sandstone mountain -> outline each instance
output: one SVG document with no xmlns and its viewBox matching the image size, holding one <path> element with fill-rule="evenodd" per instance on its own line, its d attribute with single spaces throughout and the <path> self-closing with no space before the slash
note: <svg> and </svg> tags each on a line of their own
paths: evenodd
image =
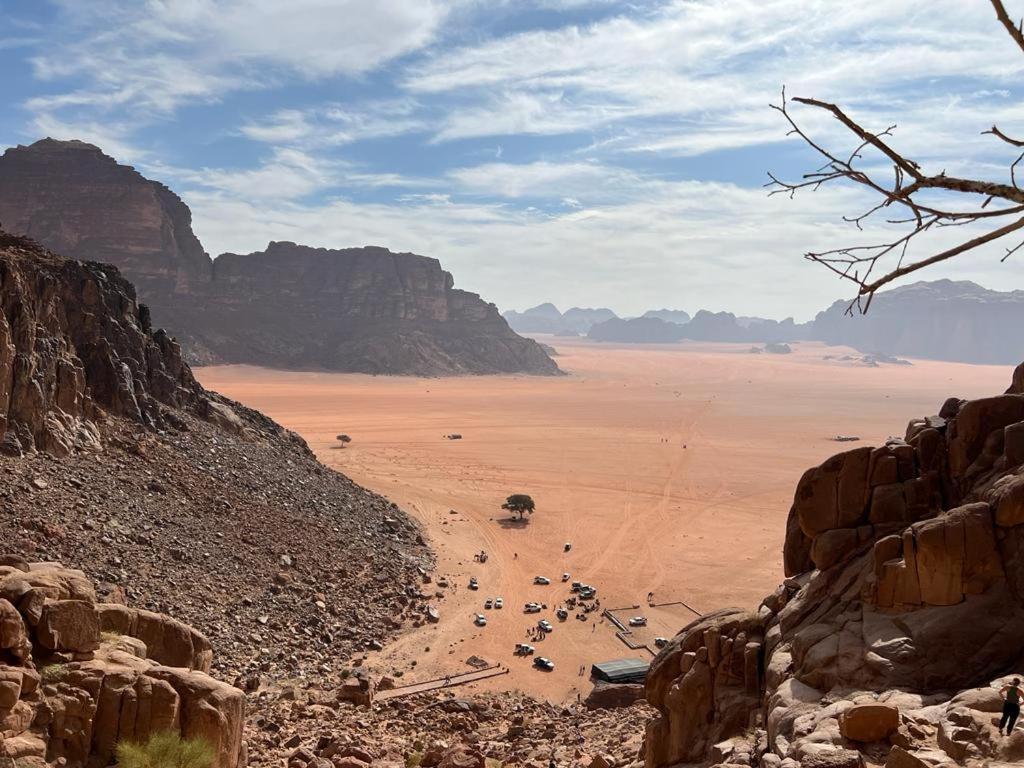
<svg viewBox="0 0 1024 768">
<path fill-rule="evenodd" d="M 969 281 L 939 280 L 915 283 L 876 294 L 867 314 L 850 316 L 844 314 L 849 301 L 837 302 L 816 317 L 812 324 L 814 338 L 833 344 L 845 344 L 863 351 L 969 363 L 1014 364 L 1024 358 L 1024 338 L 1018 331 L 1024 323 L 1024 291 L 1004 292 L 989 290 Z"/>
<path fill-rule="evenodd" d="M 513 333 L 494 307 L 475 294 L 455 289 L 452 276 L 434 259 L 372 247 L 334 250 L 308 248 L 288 243 L 271 243 L 264 252 L 243 256 L 230 253 L 211 261 L 192 231 L 190 211 L 173 192 L 118 163 L 90 144 L 44 139 L 30 146 L 8 149 L 0 159 L 0 222 L 8 231 L 29 236 L 66 257 L 114 264 L 136 285 L 141 300 L 151 307 L 154 322 L 180 340 L 189 361 L 205 363 L 223 362 L 387 374 L 559 373 L 557 366 L 535 342 Z"/>
<path fill-rule="evenodd" d="M 682 630 L 654 660 L 646 685 L 647 700 L 662 713 L 647 729 L 647 768 L 694 762 L 781 768 L 824 766 L 857 768 L 885 764 L 888 768 L 1020 764 L 1024 759 L 1024 730 L 1004 739 L 996 733 L 1001 687 L 1010 677 L 1024 672 L 1024 364 L 1006 394 L 970 401 L 949 398 L 934 415 L 911 421 L 904 438 L 841 453 L 805 473 L 798 484 L 785 535 L 785 582 L 755 610 L 728 609 L 703 617 Z"/>
</svg>

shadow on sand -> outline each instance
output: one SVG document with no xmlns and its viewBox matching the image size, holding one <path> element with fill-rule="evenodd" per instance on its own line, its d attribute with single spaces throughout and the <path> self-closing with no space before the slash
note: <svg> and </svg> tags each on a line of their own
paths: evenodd
<svg viewBox="0 0 1024 768">
<path fill-rule="evenodd" d="M 506 518 L 501 518 L 497 520 L 500 527 L 507 529 L 520 529 L 524 528 L 529 524 L 529 520 L 526 518 L 520 519 L 516 517 L 510 517 Z"/>
</svg>

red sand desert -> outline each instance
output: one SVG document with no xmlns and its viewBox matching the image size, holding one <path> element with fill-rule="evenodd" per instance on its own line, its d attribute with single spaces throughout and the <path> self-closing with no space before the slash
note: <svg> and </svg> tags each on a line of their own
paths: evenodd
<svg viewBox="0 0 1024 768">
<path fill-rule="evenodd" d="M 480 377 L 423 379 L 274 371 L 234 365 L 196 369 L 202 384 L 264 412 L 301 434 L 324 462 L 399 504 L 423 522 L 438 556 L 437 576 L 452 582 L 439 606 L 442 621 L 413 631 L 367 662 L 381 673 L 403 669 L 402 683 L 465 672 L 471 654 L 511 668 L 511 673 L 476 685 L 521 689 L 559 701 L 587 693 L 590 662 L 621 657 L 650 658 L 645 649 L 629 650 L 599 612 L 560 623 L 553 611 L 569 594 L 562 573 L 597 587 L 602 608 L 624 608 L 616 616 L 647 615 L 650 624 L 630 638 L 653 648 L 655 636 L 670 637 L 699 612 L 731 605 L 754 606 L 781 580 L 781 541 L 794 487 L 804 469 L 851 445 L 831 441 L 836 434 L 861 436 L 860 445 L 881 443 L 890 435 L 901 436 L 909 417 L 934 413 L 947 396 L 976 397 L 1002 392 L 1010 379 L 1011 368 L 916 361 L 910 366 L 869 367 L 822 358 L 849 350 L 800 343 L 792 355 L 750 354 L 746 346 L 697 344 L 623 347 L 554 338 L 565 377 Z M 551 620 L 555 631 L 533 646 L 556 664 L 547 674 L 512 652 L 540 618 Z M 525 525 L 510 523 L 500 505 L 514 491 L 532 494 L 538 509 Z M 548 605 L 540 615 L 524 615 L 523 603 L 534 600 Z M 505 608 L 484 610 L 484 600 L 501 596 Z M 334 436 L 348 433 L 354 442 L 340 450 Z M 551 586 L 533 586 L 536 574 L 551 578 Z M 490 556 L 485 564 L 474 562 L 473 555 L 484 549 Z M 486 614 L 487 627 L 473 626 L 475 613 Z M 675 603 L 650 610 L 645 604 L 650 591 L 656 604 Z M 479 579 L 480 591 L 466 589 L 471 575 Z"/>
</svg>

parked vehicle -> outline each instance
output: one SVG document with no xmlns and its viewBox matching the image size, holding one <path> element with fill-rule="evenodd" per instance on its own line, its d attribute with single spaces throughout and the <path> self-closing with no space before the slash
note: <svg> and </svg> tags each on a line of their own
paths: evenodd
<svg viewBox="0 0 1024 768">
<path fill-rule="evenodd" d="M 647 618 L 643 616 L 634 616 L 629 619 L 629 625 L 635 627 L 641 627 L 647 625 Z"/>
<path fill-rule="evenodd" d="M 562 582 L 568 582 L 571 578 L 570 574 L 566 572 L 562 574 Z"/>
<path fill-rule="evenodd" d="M 552 671 L 554 668 L 554 662 L 544 657 L 537 657 L 534 661 L 534 666 L 545 671 Z"/>
<path fill-rule="evenodd" d="M 568 617 L 568 611 L 564 608 L 560 608 L 556 611 L 556 615 L 559 620 L 565 621 Z"/>
<path fill-rule="evenodd" d="M 668 639 L 664 637 L 656 637 L 654 641 L 656 647 L 661 648 L 665 647 L 668 643 Z"/>
<path fill-rule="evenodd" d="M 571 542 L 566 542 L 564 545 L 564 552 L 568 552 L 572 549 L 572 545 Z"/>
<path fill-rule="evenodd" d="M 534 580 L 534 584 L 541 585 L 550 585 L 550 579 L 546 577 L 542 576 L 535 576 Z"/>
<path fill-rule="evenodd" d="M 538 603 L 534 602 L 525 603 L 524 610 L 525 613 L 538 613 L 542 610 L 542 606 Z"/>
<path fill-rule="evenodd" d="M 571 583 L 571 591 L 574 593 L 579 592 L 583 586 L 581 582 L 576 581 Z"/>
<path fill-rule="evenodd" d="M 533 646 L 528 644 L 522 643 L 516 643 L 514 654 L 522 656 L 534 654 L 535 650 Z"/>
<path fill-rule="evenodd" d="M 474 590 L 474 591 L 479 589 L 479 585 L 477 579 L 474 577 L 472 577 L 469 582 L 468 586 L 470 590 Z"/>
<path fill-rule="evenodd" d="M 503 598 L 499 597 L 497 597 L 494 601 L 494 608 L 497 609 L 502 609 L 503 607 Z"/>
<path fill-rule="evenodd" d="M 547 620 L 545 619 L 538 622 L 538 626 L 542 631 L 547 632 L 553 632 L 553 625 Z"/>
<path fill-rule="evenodd" d="M 485 600 L 484 604 L 484 608 L 488 610 L 492 608 L 493 606 L 493 600 L 489 598 Z"/>
<path fill-rule="evenodd" d="M 487 622 L 486 617 L 482 614 L 475 614 L 474 622 L 476 625 L 481 627 L 486 626 Z"/>
</svg>

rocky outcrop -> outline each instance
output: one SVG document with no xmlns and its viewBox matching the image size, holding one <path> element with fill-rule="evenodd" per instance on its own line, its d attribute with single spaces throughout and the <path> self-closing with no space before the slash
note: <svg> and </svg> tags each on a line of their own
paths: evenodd
<svg viewBox="0 0 1024 768">
<path fill-rule="evenodd" d="M 240 768 L 246 764 L 246 748 L 243 738 L 245 699 L 243 692 L 209 676 L 210 645 L 201 634 L 165 616 L 97 603 L 92 585 L 83 573 L 60 565 L 8 557 L 0 572 L 0 758 L 18 766 L 64 765 L 73 768 L 109 765 L 119 742 L 144 742 L 152 735 L 167 731 L 207 742 L 214 755 L 213 768 Z M 169 637 L 188 637 L 191 648 L 201 647 L 203 652 L 184 658 Z M 133 619 L 125 624 L 105 620 L 113 611 Z"/>
<path fill-rule="evenodd" d="M 63 456 L 76 449 L 97 448 L 100 443 L 98 424 L 109 413 L 157 430 L 174 418 L 167 407 L 206 412 L 208 399 L 184 363 L 177 343 L 161 331 L 152 332 L 146 307 L 136 304 L 134 288 L 114 268 L 96 263 L 69 261 L 44 250 L 31 241 L 0 233 L 0 449 L 9 454 L 41 450 Z"/>
<path fill-rule="evenodd" d="M 682 630 L 654 660 L 646 686 L 647 700 L 662 713 L 648 728 L 646 763 L 657 768 L 680 762 L 737 762 L 718 758 L 735 750 L 746 756 L 739 762 L 764 768 L 788 765 L 943 765 L 981 759 L 1013 761 L 1024 755 L 1024 731 L 1004 740 L 997 738 L 998 689 L 1013 674 L 1024 672 L 1024 431 L 1024 394 L 1018 392 L 1022 365 L 1008 394 L 969 402 L 950 398 L 935 415 L 911 421 L 904 437 L 877 448 L 861 447 L 839 454 L 806 472 L 797 485 L 783 546 L 787 580 L 753 612 L 729 610 L 701 618 Z"/>
<path fill-rule="evenodd" d="M 113 264 L 135 283 L 141 300 L 151 307 L 154 322 L 180 340 L 191 362 L 229 362 L 374 373 L 414 374 L 559 373 L 556 365 L 535 342 L 516 335 L 493 306 L 474 294 L 454 289 L 452 276 L 434 259 L 375 248 L 336 250 L 306 248 L 289 243 L 271 243 L 265 252 L 242 256 L 227 253 L 212 262 L 191 230 L 191 214 L 183 202 L 167 188 L 118 163 L 90 144 L 45 139 L 30 146 L 8 149 L 0 159 L 0 221 L 8 231 L 29 236 L 66 257 Z"/>
</svg>

